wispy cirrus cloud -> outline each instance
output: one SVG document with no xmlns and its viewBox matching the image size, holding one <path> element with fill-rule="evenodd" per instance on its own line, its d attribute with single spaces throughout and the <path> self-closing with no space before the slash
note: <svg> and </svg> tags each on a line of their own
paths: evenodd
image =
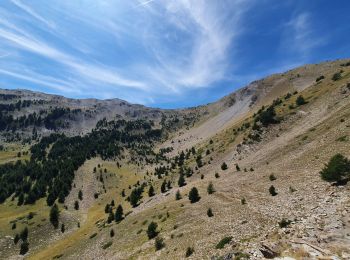
<svg viewBox="0 0 350 260">
<path fill-rule="evenodd" d="M 229 53 L 230 49 L 234 44 L 235 37 L 239 34 L 242 29 L 241 24 L 244 13 L 250 6 L 251 1 L 227 1 L 217 2 L 178 0 L 180 1 L 162 1 L 153 7 L 157 10 L 161 20 L 166 20 L 169 26 L 173 26 L 174 30 L 166 35 L 169 40 L 179 44 L 178 49 L 187 44 L 188 48 L 185 51 L 179 50 L 182 55 L 174 56 L 169 50 L 164 42 L 158 40 L 158 33 L 160 30 L 152 30 L 146 31 L 145 40 L 148 44 L 148 48 L 152 51 L 158 62 L 158 66 L 150 71 L 154 78 L 163 84 L 176 91 L 181 91 L 182 88 L 196 88 L 205 87 L 216 81 L 225 77 L 230 58 Z M 158 27 L 154 24 L 150 24 L 151 28 Z M 179 39 L 178 35 L 186 36 Z"/>
<path fill-rule="evenodd" d="M 307 3 L 299 1 L 288 1 L 272 5 L 270 0 L 219 0 L 215 1 L 195 0 L 125 0 L 102 1 L 83 0 L 79 1 L 59 0 L 45 1 L 8 0 L 0 2 L 0 72 L 1 76 L 0 87 L 20 86 L 37 90 L 37 86 L 73 97 L 114 97 L 123 98 L 133 102 L 174 107 L 211 101 L 216 97 L 224 95 L 233 89 L 248 83 L 248 79 L 256 79 L 257 75 L 264 75 L 271 71 L 276 71 L 309 61 L 314 57 L 315 50 L 327 44 L 331 37 L 326 33 L 319 33 L 323 26 L 320 11 L 310 8 Z"/>
<path fill-rule="evenodd" d="M 70 93 L 81 94 L 81 91 L 78 89 L 72 88 L 72 84 L 73 85 L 77 84 L 77 82 L 70 82 L 54 78 L 48 76 L 44 76 L 33 72 L 28 71 L 26 72 L 24 71 L 16 72 L 3 69 L 0 69 L 0 74 L 10 76 L 15 78 L 20 79 L 44 86 L 48 87 L 55 90 L 64 92 L 65 93 Z"/>
<path fill-rule="evenodd" d="M 101 82 L 109 84 L 123 86 L 140 89 L 146 90 L 146 87 L 144 83 L 124 78 L 117 73 L 116 71 L 106 68 L 102 65 L 94 65 L 82 60 L 76 58 L 59 50 L 56 48 L 51 46 L 40 39 L 29 36 L 25 33 L 27 35 L 22 35 L 13 31 L 5 30 L 7 29 L 0 28 L 0 38 L 6 39 L 14 44 L 19 48 L 42 56 L 50 59 L 57 63 L 61 63 L 71 69 L 75 70 L 83 80 L 93 80 L 97 82 Z"/>
<path fill-rule="evenodd" d="M 7 12 L 7 18 L 12 18 L 10 23 L 6 18 L 0 20 L 0 38 L 7 40 L 7 46 L 37 55 L 58 64 L 72 76 L 81 81 L 94 87 L 99 84 L 110 91 L 111 85 L 125 90 L 129 88 L 142 90 L 147 95 L 155 95 L 169 91 L 180 94 L 188 89 L 208 86 L 213 82 L 221 79 L 225 75 L 228 62 L 226 57 L 233 40 L 238 31 L 238 25 L 247 1 L 236 0 L 233 7 L 237 10 L 233 13 L 224 5 L 233 5 L 230 1 L 219 4 L 213 2 L 209 4 L 204 1 L 143 1 L 132 3 L 128 5 L 122 4 L 122 11 L 117 11 L 115 6 L 109 2 L 91 5 L 95 10 L 89 10 L 85 4 L 84 9 L 78 9 L 76 3 L 61 2 L 53 9 L 60 15 L 66 14 L 70 21 L 78 21 L 82 24 L 84 29 L 105 37 L 115 35 L 114 39 L 135 42 L 142 39 L 141 45 L 132 47 L 137 49 L 141 47 L 146 58 L 127 64 L 128 71 L 120 67 L 117 62 L 112 62 L 112 66 L 105 65 L 103 60 L 95 60 L 99 50 L 91 51 L 95 46 L 88 46 L 91 39 L 87 39 L 86 35 L 80 35 L 82 44 L 88 47 L 78 53 L 73 54 L 56 46 L 76 43 L 77 39 L 68 37 L 77 31 L 75 27 L 71 32 L 60 26 L 60 22 L 52 18 L 47 18 L 34 7 L 24 3 L 20 0 L 10 0 L 13 5 L 28 15 L 27 19 L 32 21 L 29 28 Z M 44 25 L 52 35 L 44 40 L 36 29 L 37 24 Z M 64 35 L 68 38 L 56 42 L 55 37 Z M 136 19 L 136 25 L 133 19 L 123 19 L 125 15 Z M 159 20 L 164 20 L 163 26 L 159 26 Z M 101 16 L 98 12 L 105 12 L 106 16 Z M 86 58 L 85 54 L 91 54 L 92 58 Z M 6 74 L 15 77 L 18 73 Z M 140 8 L 134 12 L 135 6 Z M 188 36 L 184 39 L 179 39 L 183 36 Z"/>
<path fill-rule="evenodd" d="M 47 26 L 51 28 L 55 28 L 55 24 L 52 22 L 48 20 L 39 14 L 33 9 L 29 6 L 25 4 L 19 0 L 11 0 L 11 2 L 19 8 L 33 17 L 39 21 L 43 23 Z"/>
<path fill-rule="evenodd" d="M 297 54 L 299 54 L 301 59 L 305 59 L 310 53 L 313 49 L 322 45 L 326 43 L 327 39 L 326 35 L 319 35 L 315 30 L 313 22 L 312 14 L 308 12 L 302 12 L 294 15 L 292 17 L 285 26 L 284 39 L 282 42 L 284 49 L 288 48 L 292 48 Z"/>
</svg>

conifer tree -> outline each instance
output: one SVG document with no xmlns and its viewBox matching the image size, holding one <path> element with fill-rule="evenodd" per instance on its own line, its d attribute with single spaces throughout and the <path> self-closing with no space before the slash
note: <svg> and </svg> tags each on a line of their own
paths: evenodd
<svg viewBox="0 0 350 260">
<path fill-rule="evenodd" d="M 109 213 L 107 220 L 107 222 L 108 224 L 112 222 L 115 217 L 112 209 Z"/>
<path fill-rule="evenodd" d="M 61 227 L 61 232 L 64 233 L 65 231 L 65 226 L 62 222 Z"/>
<path fill-rule="evenodd" d="M 106 214 L 109 213 L 110 209 L 110 205 L 107 203 L 105 207 L 105 212 Z"/>
<path fill-rule="evenodd" d="M 147 233 L 149 239 L 151 239 L 155 238 L 158 234 L 157 227 L 158 227 L 157 223 L 156 223 L 152 221 L 148 226 Z"/>
<path fill-rule="evenodd" d="M 240 171 L 241 170 L 238 164 L 235 165 L 237 171 Z"/>
<path fill-rule="evenodd" d="M 207 211 L 207 216 L 209 217 L 213 217 L 214 216 L 211 208 L 210 207 Z"/>
<path fill-rule="evenodd" d="M 56 229 L 58 228 L 59 220 L 59 210 L 57 204 L 55 204 L 51 207 L 50 214 L 50 221 L 51 223 L 54 227 Z"/>
<path fill-rule="evenodd" d="M 166 181 L 164 180 L 161 186 L 161 192 L 164 193 L 166 192 Z"/>
<path fill-rule="evenodd" d="M 200 199 L 199 192 L 198 194 L 198 189 L 195 187 L 193 187 L 189 193 L 189 199 L 191 203 L 195 203 L 199 201 Z"/>
<path fill-rule="evenodd" d="M 148 191 L 149 198 L 150 197 L 151 197 L 155 195 L 155 192 L 153 186 L 151 185 Z"/>
<path fill-rule="evenodd" d="M 118 222 L 122 220 L 123 220 L 123 209 L 121 205 L 119 204 L 116 210 L 115 217 L 115 221 Z"/>
<path fill-rule="evenodd" d="M 209 194 L 213 194 L 215 191 L 214 187 L 212 182 L 210 182 L 207 188 L 208 195 Z"/>
<path fill-rule="evenodd" d="M 182 197 L 179 190 L 177 191 L 175 196 L 176 200 L 180 200 Z"/>
<path fill-rule="evenodd" d="M 180 174 L 178 182 L 179 187 L 182 187 L 186 185 L 185 179 L 183 174 Z"/>
<path fill-rule="evenodd" d="M 25 242 L 22 242 L 20 249 L 20 253 L 21 255 L 25 255 L 29 250 L 29 245 L 28 241 L 23 241 Z"/>
<path fill-rule="evenodd" d="M 28 237 L 28 229 L 26 226 L 20 233 L 20 235 L 19 235 L 22 241 L 26 241 Z"/>
<path fill-rule="evenodd" d="M 77 201 L 75 201 L 74 205 L 74 209 L 77 210 L 79 210 L 79 202 Z"/>
<path fill-rule="evenodd" d="M 20 239 L 20 237 L 17 233 L 14 238 L 14 244 L 17 244 Z"/>
</svg>

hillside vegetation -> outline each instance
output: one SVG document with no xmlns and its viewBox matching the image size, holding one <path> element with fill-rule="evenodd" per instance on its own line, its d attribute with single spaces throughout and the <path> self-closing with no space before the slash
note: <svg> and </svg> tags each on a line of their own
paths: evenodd
<svg viewBox="0 0 350 260">
<path fill-rule="evenodd" d="M 118 100 L 74 100 L 21 90 L 0 90 L 0 133 L 1 139 L 0 166 L 0 259 L 16 259 L 22 255 L 30 259 L 253 259 L 289 257 L 293 259 L 350 259 L 350 202 L 348 181 L 350 177 L 350 64 L 348 59 L 312 65 L 308 65 L 256 81 L 216 102 L 200 107 L 177 110 L 152 109 Z"/>
</svg>

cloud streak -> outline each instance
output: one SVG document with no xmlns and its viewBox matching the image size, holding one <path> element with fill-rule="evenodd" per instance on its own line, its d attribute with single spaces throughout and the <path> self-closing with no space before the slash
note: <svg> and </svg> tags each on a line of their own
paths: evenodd
<svg viewBox="0 0 350 260">
<path fill-rule="evenodd" d="M 184 88 L 197 88 L 206 87 L 223 78 L 227 72 L 227 69 L 230 49 L 234 44 L 235 37 L 239 35 L 240 31 L 240 26 L 243 14 L 249 7 L 250 1 L 235 1 L 232 5 L 232 1 L 210 2 L 200 0 L 196 1 L 180 0 L 178 1 L 165 1 L 157 2 L 157 5 L 153 5 L 161 15 L 159 19 L 167 21 L 174 29 L 175 33 L 169 36 L 176 39 L 177 33 L 186 35 L 190 34 L 187 52 L 174 58 L 167 48 L 162 47 L 165 41 L 159 41 L 158 35 L 151 35 L 154 33 L 153 28 L 157 25 L 151 24 L 151 28 L 146 34 L 145 41 L 157 60 L 158 66 L 151 71 L 154 78 L 174 91 L 179 92 Z M 230 4 L 230 8 L 226 7 Z"/>
<path fill-rule="evenodd" d="M 228 85 L 242 86 L 255 75 L 264 75 L 271 67 L 278 68 L 308 61 L 314 50 L 325 44 L 329 40 L 328 36 L 320 37 L 315 28 L 316 17 L 312 10 L 302 9 L 291 1 L 273 6 L 269 5 L 268 14 L 266 8 L 270 1 L 246 0 L 220 0 L 216 1 L 196 0 L 159 0 L 71 1 L 53 0 L 49 3 L 45 0 L 28 1 L 20 0 L 9 0 L 0 3 L 0 48 L 6 52 L 0 55 L 0 73 L 5 83 L 32 87 L 38 85 L 55 90 L 60 94 L 78 97 L 89 95 L 93 97 L 118 97 L 146 104 L 172 102 L 175 107 L 177 101 L 189 100 L 188 95 L 199 94 L 189 98 L 198 100 L 206 93 L 211 93 L 217 96 L 227 93 Z M 283 60 L 283 64 L 275 62 L 277 58 Z M 260 29 L 265 20 L 268 26 Z M 206 102 L 211 99 L 205 96 Z M 256 71 L 250 71 L 253 66 Z"/>
<path fill-rule="evenodd" d="M 293 16 L 286 25 L 285 30 L 285 37 L 283 42 L 284 48 L 288 47 L 289 48 L 291 47 L 304 59 L 308 57 L 313 49 L 322 45 L 326 43 L 327 40 L 325 36 L 320 36 L 315 33 L 312 18 L 312 14 L 308 12 L 302 12 Z"/>
<path fill-rule="evenodd" d="M 47 44 L 43 41 L 39 39 L 22 35 L 0 28 L 0 38 L 3 38 L 13 43 L 18 47 L 31 52 L 45 57 L 51 59 L 56 62 L 65 65 L 69 68 L 74 70 L 79 73 L 80 77 L 86 80 L 93 80 L 98 82 L 102 82 L 110 84 L 115 85 L 139 89 L 146 90 L 146 87 L 144 83 L 127 79 L 121 76 L 115 71 L 109 69 L 103 68 L 103 65 L 98 66 L 87 63 L 81 60 L 75 58 Z"/>
<path fill-rule="evenodd" d="M 26 73 L 23 72 L 25 71 L 17 72 L 10 71 L 8 70 L 0 69 L 0 74 L 9 76 L 17 79 L 21 79 L 30 82 L 38 84 L 42 86 L 46 86 L 52 89 L 64 92 L 65 93 L 80 93 L 80 91 L 71 87 L 73 83 L 74 82 L 67 82 L 62 80 L 58 80 L 54 78 L 46 76 L 43 76 L 39 74 L 31 73 L 31 75 Z"/>
<path fill-rule="evenodd" d="M 36 12 L 30 7 L 27 5 L 23 3 L 19 0 L 11 0 L 11 2 L 19 8 L 23 10 L 23 11 L 27 13 L 39 21 L 43 23 L 47 26 L 53 29 L 54 27 L 55 29 L 55 24 L 48 20 L 43 17 Z"/>
</svg>

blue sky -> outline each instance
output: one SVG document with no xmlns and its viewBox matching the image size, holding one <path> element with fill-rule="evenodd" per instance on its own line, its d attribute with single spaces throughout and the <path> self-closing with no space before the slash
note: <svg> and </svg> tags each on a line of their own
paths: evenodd
<svg viewBox="0 0 350 260">
<path fill-rule="evenodd" d="M 306 63 L 315 63 L 326 60 L 350 57 L 350 1 L 346 0 L 190 0 L 107 0 L 1 0 L 0 5 L 0 88 L 22 88 L 62 95 L 75 98 L 120 98 L 133 103 L 139 103 L 154 107 L 172 108 L 192 106 L 211 102 L 255 80 L 275 72 L 281 72 Z"/>
</svg>

